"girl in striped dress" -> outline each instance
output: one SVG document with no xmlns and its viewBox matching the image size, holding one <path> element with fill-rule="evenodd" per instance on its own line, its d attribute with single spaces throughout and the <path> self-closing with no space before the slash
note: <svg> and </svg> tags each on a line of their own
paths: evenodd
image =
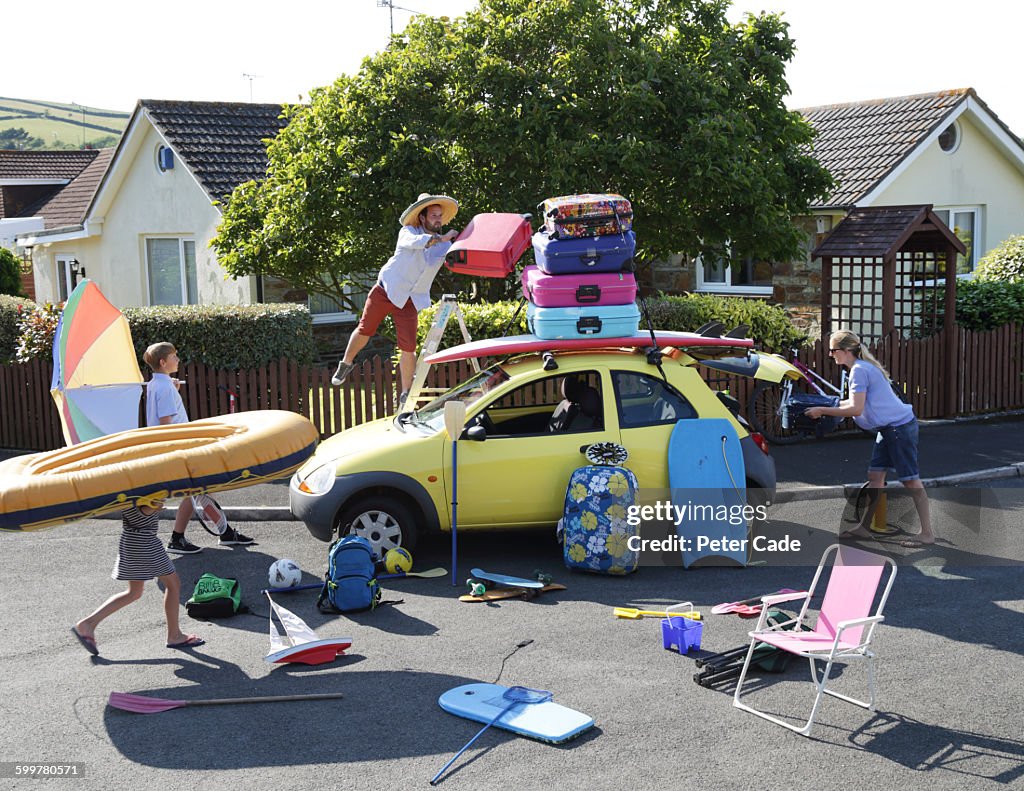
<svg viewBox="0 0 1024 791">
<path fill-rule="evenodd" d="M 172 563 L 158 536 L 158 515 L 163 505 L 163 501 L 154 501 L 151 506 L 129 506 L 123 512 L 118 554 L 111 577 L 129 583 L 126 592 L 113 595 L 93 613 L 76 623 L 71 631 L 85 649 L 94 655 L 99 654 L 95 639 L 95 629 L 103 619 L 142 597 L 145 580 L 158 578 L 164 588 L 164 607 L 167 624 L 167 648 L 189 648 L 203 645 L 205 641 L 197 636 L 183 633 L 180 629 L 179 620 L 181 583 Z"/>
</svg>

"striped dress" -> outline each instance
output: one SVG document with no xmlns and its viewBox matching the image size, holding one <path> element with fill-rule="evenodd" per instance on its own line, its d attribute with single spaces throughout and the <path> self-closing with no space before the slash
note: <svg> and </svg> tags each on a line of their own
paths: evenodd
<svg viewBox="0 0 1024 791">
<path fill-rule="evenodd" d="M 147 580 L 172 573 L 175 569 L 158 535 L 158 512 L 146 515 L 133 505 L 122 512 L 122 532 L 120 537 L 118 554 L 111 577 L 121 581 L 135 580 Z"/>
</svg>

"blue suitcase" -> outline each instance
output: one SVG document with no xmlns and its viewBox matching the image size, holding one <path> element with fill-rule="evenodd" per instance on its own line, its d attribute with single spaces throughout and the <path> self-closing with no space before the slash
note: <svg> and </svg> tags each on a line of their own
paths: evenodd
<svg viewBox="0 0 1024 791">
<path fill-rule="evenodd" d="M 540 339 L 549 340 L 569 339 L 582 337 L 613 338 L 632 336 L 638 332 L 641 314 L 635 302 L 628 305 L 601 305 L 570 307 L 539 307 L 530 302 L 527 308 L 527 321 L 530 332 Z"/>
<path fill-rule="evenodd" d="M 541 271 L 548 275 L 575 274 L 590 272 L 620 272 L 631 264 L 635 251 L 636 242 L 634 231 L 619 234 L 575 239 L 550 239 L 543 231 L 533 234 L 532 241 L 536 262 Z"/>
<path fill-rule="evenodd" d="M 639 563 L 639 552 L 629 549 L 629 538 L 638 534 L 639 528 L 627 523 L 628 508 L 636 503 L 638 487 L 636 476 L 624 467 L 595 465 L 578 468 L 572 473 L 566 494 L 563 519 L 563 558 L 567 568 L 607 574 L 620 575 L 635 571 Z"/>
</svg>

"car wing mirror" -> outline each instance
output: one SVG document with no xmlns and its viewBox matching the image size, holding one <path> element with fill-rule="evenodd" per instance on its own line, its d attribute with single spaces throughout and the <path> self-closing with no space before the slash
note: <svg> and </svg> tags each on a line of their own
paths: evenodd
<svg viewBox="0 0 1024 791">
<path fill-rule="evenodd" d="M 468 428 L 463 434 L 463 438 L 473 441 L 483 442 L 487 437 L 487 433 L 485 428 L 479 425 L 475 425 Z"/>
</svg>

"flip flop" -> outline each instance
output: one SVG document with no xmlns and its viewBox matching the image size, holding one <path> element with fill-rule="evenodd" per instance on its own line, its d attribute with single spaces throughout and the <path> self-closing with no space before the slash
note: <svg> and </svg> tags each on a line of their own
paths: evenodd
<svg viewBox="0 0 1024 791">
<path fill-rule="evenodd" d="M 913 539 L 909 539 L 898 542 L 900 547 L 907 548 L 921 548 L 933 546 L 933 543 L 928 543 Z"/>
<path fill-rule="evenodd" d="M 77 632 L 76 627 L 71 627 L 71 632 L 83 647 L 91 654 L 95 656 L 100 655 L 94 638 L 85 636 Z"/>
<path fill-rule="evenodd" d="M 176 649 L 188 649 L 198 647 L 204 645 L 206 641 L 202 638 L 195 635 L 189 635 L 184 641 L 173 643 L 167 643 L 165 647 Z"/>
</svg>

